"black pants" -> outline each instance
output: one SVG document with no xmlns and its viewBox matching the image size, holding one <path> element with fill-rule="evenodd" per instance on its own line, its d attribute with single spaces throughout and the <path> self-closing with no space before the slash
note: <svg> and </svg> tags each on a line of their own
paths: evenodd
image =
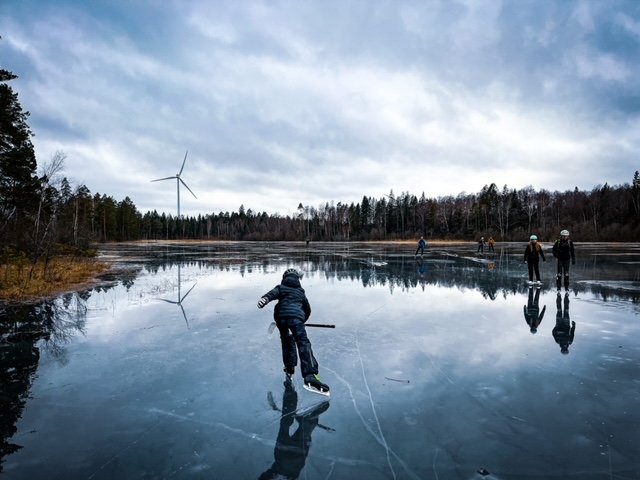
<svg viewBox="0 0 640 480">
<path fill-rule="evenodd" d="M 540 281 L 539 262 L 540 261 L 528 261 L 527 264 L 528 264 L 529 280 L 532 281 L 534 272 L 535 272 L 535 276 L 537 281 Z"/>
<path fill-rule="evenodd" d="M 280 335 L 282 350 L 283 365 L 288 369 L 293 369 L 297 364 L 297 357 L 299 356 L 300 360 L 302 377 L 309 375 L 318 373 L 318 364 L 313 354 L 310 342 L 307 335 L 304 323 L 300 320 L 296 319 L 275 319 Z"/>
<path fill-rule="evenodd" d="M 562 278 L 564 275 L 564 286 L 566 291 L 570 290 L 569 289 L 569 272 L 570 264 L 571 260 L 567 259 L 568 260 L 563 260 L 557 259 L 557 270 L 556 281 L 557 289 L 560 290 L 562 286 Z"/>
</svg>

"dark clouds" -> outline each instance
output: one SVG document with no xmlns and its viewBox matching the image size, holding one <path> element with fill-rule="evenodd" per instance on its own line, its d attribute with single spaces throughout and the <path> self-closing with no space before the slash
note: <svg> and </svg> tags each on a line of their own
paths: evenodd
<svg viewBox="0 0 640 480">
<path fill-rule="evenodd" d="M 637 168 L 639 89 L 640 10 L 635 2 L 515 1 L 290 2 L 57 2 L 55 7 L 28 0 L 3 6 L 0 12 L 1 64 L 22 77 L 14 85 L 30 118 L 39 162 L 45 162 L 57 149 L 67 152 L 67 175 L 96 191 L 122 198 L 129 196 L 141 210 L 175 211 L 175 189 L 149 180 L 178 172 L 185 150 L 191 151 L 183 177 L 199 198 L 184 199 L 182 212 L 192 214 L 236 210 L 241 203 L 255 211 L 289 213 L 301 203 L 313 206 L 331 201 L 348 203 L 394 191 L 437 196 L 479 191 L 486 183 L 562 190 L 628 182 Z"/>
</svg>

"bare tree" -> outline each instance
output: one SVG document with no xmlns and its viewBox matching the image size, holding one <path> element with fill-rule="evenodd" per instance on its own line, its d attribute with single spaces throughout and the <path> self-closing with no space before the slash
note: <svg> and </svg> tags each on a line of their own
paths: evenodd
<svg viewBox="0 0 640 480">
<path fill-rule="evenodd" d="M 535 192 L 532 186 L 530 185 L 517 192 L 523 209 L 527 217 L 527 233 L 530 234 L 531 230 L 533 216 L 537 213 L 538 209 L 538 204 L 535 198 Z"/>
<path fill-rule="evenodd" d="M 35 221 L 35 238 L 37 239 L 39 234 L 40 224 L 45 200 L 52 188 L 58 189 L 62 181 L 62 176 L 60 175 L 64 170 L 67 156 L 64 152 L 57 150 L 51 157 L 49 161 L 44 163 L 39 169 L 38 173 L 42 181 L 37 215 Z"/>
</svg>

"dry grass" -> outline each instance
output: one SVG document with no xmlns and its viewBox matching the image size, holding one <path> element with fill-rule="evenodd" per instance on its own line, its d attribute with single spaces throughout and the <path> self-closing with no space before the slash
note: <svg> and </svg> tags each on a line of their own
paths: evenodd
<svg viewBox="0 0 640 480">
<path fill-rule="evenodd" d="M 43 262 L 36 264 L 33 270 L 31 265 L 18 262 L 11 262 L 0 265 L 0 302 L 7 303 L 36 301 L 41 299 L 53 297 L 65 292 L 77 290 L 90 285 L 98 275 L 111 267 L 108 263 L 99 261 L 94 258 L 72 257 L 59 257 L 50 261 L 46 268 Z"/>
</svg>

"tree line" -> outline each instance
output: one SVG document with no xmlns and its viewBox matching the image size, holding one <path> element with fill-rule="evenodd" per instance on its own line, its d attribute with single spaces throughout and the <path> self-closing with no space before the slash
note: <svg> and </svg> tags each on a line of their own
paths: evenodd
<svg viewBox="0 0 640 480">
<path fill-rule="evenodd" d="M 476 240 L 481 236 L 492 236 L 499 241 L 526 241 L 533 232 L 545 241 L 555 239 L 561 229 L 569 229 L 575 241 L 637 241 L 640 237 L 640 174 L 636 171 L 630 183 L 611 186 L 606 183 L 587 191 L 561 191 L 536 190 L 530 186 L 519 189 L 486 185 L 477 193 L 460 193 L 455 196 L 431 197 L 404 192 L 397 195 L 392 191 L 380 197 L 364 196 L 359 203 L 328 202 L 318 206 L 299 204 L 294 214 L 285 216 L 246 209 L 243 204 L 234 212 L 214 212 L 178 218 L 169 214 L 152 211 L 142 214 L 129 196 L 120 201 L 106 194 L 93 193 L 84 185 L 72 185 L 64 175 L 65 152 L 57 152 L 38 169 L 31 137 L 32 133 L 27 123 L 29 113 L 22 110 L 17 95 L 7 83 L 17 77 L 9 71 L 0 69 L 0 252 L 21 252 L 33 259 L 45 258 L 63 247 L 85 249 L 96 242 L 149 240 L 338 241 L 380 241 L 416 239 L 421 236 L 430 239 Z"/>
</svg>

